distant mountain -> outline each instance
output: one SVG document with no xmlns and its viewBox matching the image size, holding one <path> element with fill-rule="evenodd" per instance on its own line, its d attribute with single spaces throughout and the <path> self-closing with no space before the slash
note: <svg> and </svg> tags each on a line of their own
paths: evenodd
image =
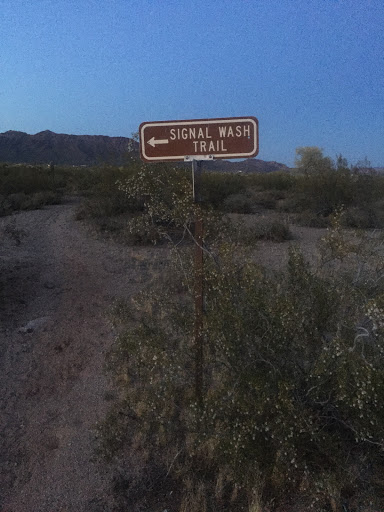
<svg viewBox="0 0 384 512">
<path fill-rule="evenodd" d="M 247 173 L 261 172 L 284 171 L 288 171 L 289 169 L 286 165 L 273 161 L 265 161 L 258 159 L 245 159 L 247 160 L 233 162 L 233 161 L 224 160 L 204 161 L 204 170 L 213 171 Z"/>
<path fill-rule="evenodd" d="M 131 156 L 139 157 L 139 144 L 131 138 L 121 137 L 113 137 L 98 135 L 75 135 L 59 134 L 46 130 L 33 135 L 17 131 L 8 131 L 0 134 L 0 162 L 38 164 L 46 164 L 53 162 L 58 165 L 96 165 L 100 163 L 123 164 Z M 288 167 L 283 164 L 275 162 L 267 162 L 256 159 L 249 159 L 238 162 L 233 162 L 225 160 L 204 161 L 204 169 L 213 171 L 250 173 L 255 172 L 268 172 L 280 170 L 288 170 Z"/>
<path fill-rule="evenodd" d="M 33 135 L 16 131 L 8 131 L 0 134 L 0 162 L 39 164 L 53 162 L 60 165 L 94 165 L 102 162 L 121 163 L 128 153 L 131 143 L 137 151 L 139 145 L 130 138 L 120 137 L 112 137 L 97 135 L 75 135 L 59 134 L 46 130 Z"/>
</svg>

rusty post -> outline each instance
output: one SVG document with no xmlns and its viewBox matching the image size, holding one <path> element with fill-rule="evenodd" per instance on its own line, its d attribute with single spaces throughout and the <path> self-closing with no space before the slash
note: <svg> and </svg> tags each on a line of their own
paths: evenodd
<svg viewBox="0 0 384 512">
<path fill-rule="evenodd" d="M 195 336 L 195 393 L 197 402 L 201 408 L 203 404 L 203 220 L 201 215 L 196 213 L 194 234 L 195 242 L 195 282 L 194 293 L 195 315 L 195 328 L 194 332 Z M 201 194 L 201 186 L 202 162 L 194 159 L 192 163 L 194 184 L 194 202 L 198 204 L 202 201 Z"/>
</svg>

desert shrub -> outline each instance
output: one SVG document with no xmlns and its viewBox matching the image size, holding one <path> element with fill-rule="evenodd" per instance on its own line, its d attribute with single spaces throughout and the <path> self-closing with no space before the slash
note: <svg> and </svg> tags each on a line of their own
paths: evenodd
<svg viewBox="0 0 384 512">
<path fill-rule="evenodd" d="M 295 188 L 293 191 L 289 192 L 283 200 L 279 202 L 278 210 L 282 212 L 291 213 L 295 213 L 304 211 L 303 200 L 301 196 Z"/>
<path fill-rule="evenodd" d="M 267 240 L 275 242 L 281 242 L 289 240 L 293 238 L 293 236 L 290 230 L 288 225 L 284 222 L 276 220 L 266 223 L 261 223 L 257 224 L 254 235 L 256 239 Z"/>
<path fill-rule="evenodd" d="M 48 168 L 35 166 L 11 165 L 2 165 L 0 168 L 0 215 L 7 215 L 18 210 L 26 210 L 40 208 L 46 205 L 60 203 L 62 195 L 57 189 Z"/>
<path fill-rule="evenodd" d="M 177 510 L 206 511 L 247 511 L 258 502 L 270 510 L 297 510 L 296 503 L 305 503 L 305 510 L 321 511 L 343 505 L 349 508 L 368 495 L 375 506 L 381 507 L 384 436 L 384 371 L 382 365 L 384 350 L 384 311 L 383 266 L 380 251 L 382 239 L 372 236 L 359 239 L 357 235 L 343 234 L 340 213 L 333 218 L 333 226 L 321 242 L 322 265 L 312 269 L 297 249 L 291 249 L 287 268 L 276 275 L 248 261 L 240 262 L 226 239 L 218 239 L 216 257 L 205 259 L 204 374 L 203 404 L 194 394 L 194 333 L 192 257 L 187 246 L 177 252 L 170 286 L 144 291 L 132 301 L 129 310 L 119 307 L 115 314 L 123 325 L 108 358 L 108 367 L 121 391 L 121 400 L 100 429 L 100 453 L 111 460 L 117 458 L 119 466 L 129 451 L 146 453 L 146 463 L 133 475 L 127 468 L 126 483 L 121 491 L 122 503 L 131 503 L 133 489 L 142 488 L 150 470 L 158 468 L 156 490 L 159 482 L 170 486 L 168 494 L 160 498 L 155 491 L 156 506 Z M 163 204 L 150 203 L 152 216 L 167 219 L 172 212 L 175 216 L 174 224 L 186 221 L 177 208 L 163 210 Z"/>
<path fill-rule="evenodd" d="M 118 183 L 118 187 L 121 193 L 124 193 L 129 201 L 137 202 L 142 205 L 142 210 L 139 215 L 132 216 L 127 225 L 127 232 L 131 234 L 131 239 L 140 243 L 144 243 L 150 239 L 154 244 L 162 240 L 180 239 L 180 241 L 191 235 L 194 223 L 196 218 L 203 215 L 205 222 L 205 235 L 208 240 L 214 235 L 218 235 L 217 230 L 218 225 L 217 220 L 222 217 L 220 213 L 216 213 L 210 205 L 192 203 L 192 184 L 189 172 L 179 168 L 171 168 L 166 165 L 142 165 L 140 171 L 132 177 Z M 223 237 L 229 228 L 229 221 L 220 223 L 220 232 Z"/>
<path fill-rule="evenodd" d="M 299 224 L 314 227 L 325 227 L 329 225 L 329 216 L 342 207 L 349 211 L 349 215 L 344 218 L 345 226 L 367 228 L 381 227 L 383 221 L 380 209 L 377 205 L 383 190 L 382 176 L 366 176 L 356 174 L 347 169 L 337 170 L 332 168 L 327 171 L 295 176 L 295 185 L 279 203 L 277 208 L 281 211 L 298 214 L 296 218 Z"/>
<path fill-rule="evenodd" d="M 316 147 L 306 147 L 295 150 L 298 156 L 296 163 L 300 172 L 294 176 L 294 184 L 287 198 L 279 206 L 283 211 L 296 212 L 311 212 L 317 217 L 322 217 L 326 218 L 342 206 L 352 209 L 349 217 L 351 226 L 378 227 L 382 220 L 380 215 L 376 215 L 375 203 L 384 195 L 384 177 L 374 173 L 364 173 L 358 168 L 350 169 L 346 160 L 339 155 L 335 164 L 329 157 L 324 157 L 321 150 Z"/>
<path fill-rule="evenodd" d="M 57 204 L 61 202 L 61 194 L 50 191 L 40 191 L 42 192 L 37 192 L 31 196 L 30 201 L 30 205 L 25 209 L 32 209 L 39 208 L 46 205 Z"/>
<path fill-rule="evenodd" d="M 258 211 L 265 209 L 276 209 L 277 201 L 282 199 L 285 195 L 279 190 L 256 190 L 251 188 L 240 194 L 232 194 L 225 199 L 221 208 L 220 209 L 228 213 L 242 213 L 246 214 L 255 213 Z"/>
<path fill-rule="evenodd" d="M 257 209 L 273 209 L 277 207 L 277 202 L 282 200 L 286 197 L 285 195 L 285 191 L 274 189 L 259 191 L 252 189 L 252 193 L 254 200 L 256 210 Z"/>
<path fill-rule="evenodd" d="M 13 212 L 18 210 L 27 209 L 23 207 L 29 200 L 29 196 L 22 192 L 11 194 L 7 196 L 0 196 L 0 209 L 1 215 L 7 215 Z"/>
<path fill-rule="evenodd" d="M 268 173 L 256 173 L 246 176 L 246 179 L 250 187 L 255 187 L 262 190 L 271 190 L 286 191 L 290 189 L 295 186 L 295 178 L 293 174 L 289 172 L 272 172 Z"/>
<path fill-rule="evenodd" d="M 157 456 L 173 447 L 175 461 L 171 470 L 174 486 L 183 495 L 202 484 L 205 490 L 199 501 L 209 510 L 214 510 L 224 498 L 227 510 L 247 510 L 246 504 L 256 488 L 264 503 L 283 504 L 293 497 L 308 501 L 318 511 L 333 499 L 341 503 L 365 488 L 366 459 L 381 465 L 380 448 L 383 442 L 382 369 L 381 365 L 383 328 L 381 298 L 362 301 L 358 294 L 339 282 L 314 274 L 299 253 L 292 251 L 286 275 L 273 278 L 267 277 L 262 270 L 251 265 L 239 269 L 230 264 L 209 270 L 206 282 L 207 293 L 205 327 L 205 397 L 203 409 L 199 409 L 193 393 L 193 330 L 191 301 L 176 304 L 170 291 L 157 300 L 146 294 L 136 301 L 138 327 L 120 335 L 108 362 L 115 376 L 123 385 L 126 400 L 120 406 L 122 421 L 136 427 L 136 441 L 144 447 L 152 446 Z M 128 443 L 131 429 L 108 426 L 108 436 L 112 437 L 103 447 L 111 457 L 121 448 L 121 441 Z M 215 491 L 225 473 L 223 490 L 215 497 Z M 364 313 L 370 317 L 361 324 Z M 348 467 L 343 463 L 348 455 Z M 153 306 L 148 314 L 148 303 Z"/>
<path fill-rule="evenodd" d="M 7 196 L 0 196 L 0 216 L 8 215 L 15 211 L 30 210 L 42 208 L 43 206 L 60 203 L 61 199 L 61 195 L 52 191 L 42 191 L 27 195 L 24 192 L 14 193 Z"/>
<path fill-rule="evenodd" d="M 78 194 L 84 196 L 90 196 L 99 184 L 104 178 L 104 174 L 105 166 L 91 167 L 86 167 L 82 166 L 78 167 L 68 166 L 55 166 L 52 176 L 58 188 L 69 194 Z"/>
<path fill-rule="evenodd" d="M 346 227 L 362 229 L 368 229 L 377 227 L 378 219 L 375 212 L 372 208 L 368 208 L 350 207 L 345 212 L 343 219 L 343 225 Z"/>
<path fill-rule="evenodd" d="M 48 169 L 46 168 L 35 166 L 9 165 L 7 166 L 0 167 L 0 194 L 8 196 L 8 195 L 22 193 L 29 195 L 37 192 L 53 190 L 54 185 Z"/>
<path fill-rule="evenodd" d="M 281 199 L 285 196 L 284 192 L 294 186 L 294 178 L 288 173 L 273 172 L 271 173 L 257 173 L 249 175 L 222 173 L 203 173 L 203 193 L 204 201 L 215 208 L 228 212 L 241 213 L 252 213 L 255 209 L 262 208 L 268 208 L 273 209 L 276 205 L 276 201 Z"/>
<path fill-rule="evenodd" d="M 222 207 L 223 211 L 230 213 L 241 213 L 248 214 L 254 212 L 254 201 L 250 193 L 245 193 L 241 194 L 233 194 L 228 196 L 224 201 Z"/>
<path fill-rule="evenodd" d="M 210 172 L 205 172 L 202 177 L 202 192 L 204 201 L 215 208 L 222 208 L 226 199 L 234 195 L 240 195 L 244 193 L 247 185 L 246 178 L 242 175 L 226 173 Z"/>
<path fill-rule="evenodd" d="M 323 155 L 323 150 L 320 148 L 315 146 L 307 147 L 300 147 L 296 148 L 295 166 L 301 172 L 306 175 L 317 174 L 325 174 L 336 167 L 330 158 Z M 347 168 L 347 161 L 339 154 L 337 170 Z"/>
<path fill-rule="evenodd" d="M 104 218 L 140 211 L 142 207 L 140 201 L 131 198 L 117 186 L 117 183 L 128 179 L 138 171 L 136 161 L 129 166 L 125 167 L 117 167 L 105 165 L 97 168 L 93 170 L 93 180 L 86 180 L 85 184 L 90 187 L 86 191 L 87 198 L 80 207 L 78 214 L 78 218 L 90 218 L 102 223 Z"/>
<path fill-rule="evenodd" d="M 233 239 L 237 239 L 239 243 L 250 246 L 255 246 L 258 240 L 263 240 L 280 243 L 293 239 L 293 235 L 286 222 L 277 218 L 272 220 L 261 218 L 259 218 L 257 222 L 250 227 L 241 223 L 235 224 Z"/>
<path fill-rule="evenodd" d="M 384 195 L 384 175 L 372 174 L 368 175 L 357 172 L 352 175 L 354 184 L 354 205 L 361 208 L 368 207 L 368 208 L 372 207 L 373 203 L 382 199 Z"/>
<path fill-rule="evenodd" d="M 107 168 L 107 166 L 89 167 L 56 166 L 52 169 L 46 165 L 37 166 L 16 164 L 0 164 L 0 193 L 4 195 L 23 193 L 29 195 L 40 192 L 50 192 L 73 193 L 85 195 L 89 194 L 95 190 L 104 181 L 108 180 L 108 176 L 113 176 L 117 168 Z"/>
<path fill-rule="evenodd" d="M 343 219 L 346 227 L 366 229 L 383 227 L 383 218 L 378 202 L 382 192 L 382 178 L 378 176 L 355 175 L 348 170 L 341 171 L 331 170 L 327 173 L 310 175 L 298 177 L 297 190 L 289 197 L 280 203 L 280 210 L 300 213 L 297 219 L 300 224 L 312 227 L 323 227 L 329 225 L 329 216 L 333 214 L 342 206 L 347 212 Z"/>
<path fill-rule="evenodd" d="M 341 172 L 332 169 L 326 172 L 309 174 L 299 178 L 297 185 L 298 199 L 303 209 L 309 209 L 319 215 L 327 216 L 334 212 L 337 208 L 343 205 L 347 206 L 353 203 L 354 195 L 354 186 L 352 176 L 349 171 Z"/>
<path fill-rule="evenodd" d="M 111 217 L 120 215 L 129 212 L 136 212 L 140 210 L 141 205 L 127 199 L 126 195 L 120 191 L 115 191 L 110 194 L 104 192 L 100 194 L 98 193 L 92 194 L 92 197 L 87 198 L 80 204 L 77 216 L 79 219 L 89 218 L 97 221 L 106 217 Z"/>
<path fill-rule="evenodd" d="M 317 214 L 309 210 L 300 212 L 296 215 L 295 219 L 295 223 L 299 225 L 314 228 L 328 228 L 331 224 L 330 216 L 324 216 L 320 214 Z"/>
</svg>

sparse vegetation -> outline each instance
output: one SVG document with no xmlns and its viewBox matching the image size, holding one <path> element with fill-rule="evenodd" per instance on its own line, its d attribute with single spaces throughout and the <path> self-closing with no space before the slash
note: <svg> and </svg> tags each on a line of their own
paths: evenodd
<svg viewBox="0 0 384 512">
<path fill-rule="evenodd" d="M 366 173 L 370 169 L 363 169 L 363 174 L 359 167 L 349 168 L 346 160 L 340 154 L 334 164 L 329 157 L 324 157 L 320 149 L 316 148 L 298 148 L 299 158 L 296 163 L 300 172 L 294 176 L 295 185 L 290 190 L 285 199 L 280 203 L 279 208 L 284 211 L 298 214 L 298 221 L 312 227 L 329 225 L 330 217 L 340 207 L 346 208 L 350 213 L 343 218 L 346 227 L 383 228 L 383 208 L 381 200 L 384 192 L 384 176 L 378 175 L 373 172 Z"/>
<path fill-rule="evenodd" d="M 384 176 L 376 175 L 367 168 L 350 167 L 343 156 L 339 154 L 335 162 L 324 156 L 319 147 L 297 149 L 296 171 L 287 172 L 275 172 L 260 174 L 237 174 L 206 172 L 203 176 L 203 203 L 219 212 L 230 213 L 259 214 L 266 210 L 275 210 L 292 214 L 291 221 L 312 227 L 326 227 L 330 225 L 330 216 L 342 205 L 347 212 L 343 221 L 346 227 L 381 228 L 384 222 L 384 207 L 382 199 L 384 192 Z M 166 165 L 145 166 L 134 159 L 129 159 L 124 166 L 101 165 L 93 168 L 56 167 L 53 173 L 48 167 L 19 166 L 3 164 L 0 168 L 0 202 L 3 216 L 15 210 L 34 208 L 59 201 L 63 193 L 81 194 L 85 199 L 79 209 L 78 218 L 91 221 L 102 230 L 121 234 L 120 239 L 133 242 L 143 237 L 131 237 L 124 235 L 127 219 L 140 213 L 143 208 L 143 202 L 128 196 L 115 186 L 117 181 L 123 182 L 135 176 L 143 168 L 145 173 L 151 174 L 153 169 L 163 169 L 164 174 L 171 174 L 166 183 L 177 185 L 176 175 L 183 175 L 190 184 L 190 170 L 173 169 Z M 144 236 L 143 241 L 150 240 Z"/>
<path fill-rule="evenodd" d="M 119 510 L 164 509 L 180 512 L 280 511 L 291 512 L 344 510 L 357 511 L 362 502 L 368 512 L 382 507 L 384 429 L 383 386 L 384 298 L 381 230 L 366 231 L 384 226 L 384 177 L 351 169 L 340 154 L 335 164 L 317 148 L 300 148 L 296 172 L 253 175 L 204 174 L 202 204 L 192 204 L 190 171 L 165 165 L 146 166 L 133 160 L 123 167 L 57 168 L 53 174 L 48 168 L 4 165 L 0 168 L 1 215 L 58 202 L 63 194 L 80 194 L 84 197 L 77 216 L 131 244 L 158 244 L 167 240 L 173 245 L 174 265 L 163 267 L 158 283 L 145 290 L 129 304 L 118 304 L 111 315 L 120 332 L 108 357 L 108 366 L 120 396 L 99 428 L 99 455 L 116 464 L 115 493 Z M 197 214 L 204 217 L 205 232 L 204 399 L 202 407 L 194 395 L 193 293 L 192 257 L 194 220 Z M 291 248 L 288 264 L 277 273 L 257 265 L 247 255 L 259 241 L 285 242 L 293 238 L 288 220 L 328 229 L 318 248 L 318 266 L 310 266 L 298 249 Z M 252 228 L 235 224 L 234 219 L 254 213 L 259 221 Z M 10 226 L 5 234 L 21 245 L 23 234 Z"/>
<path fill-rule="evenodd" d="M 278 216 L 274 217 L 267 216 L 258 218 L 258 222 L 250 226 L 244 223 L 241 219 L 237 222 L 233 219 L 233 230 L 231 234 L 231 240 L 236 241 L 241 246 L 255 247 L 258 240 L 270 241 L 276 243 L 285 242 L 294 239 L 293 235 L 287 222 L 283 218 Z"/>
<path fill-rule="evenodd" d="M 52 174 L 47 167 L 45 170 L 40 167 L 13 165 L 2 164 L 0 167 L 0 216 L 8 215 L 14 211 L 36 209 L 48 204 L 55 204 L 61 202 L 61 195 L 58 190 Z"/>
<path fill-rule="evenodd" d="M 319 266 L 311 267 L 297 250 L 292 249 L 287 267 L 277 274 L 264 269 L 238 254 L 239 240 L 233 246 L 230 229 L 212 209 L 201 208 L 207 224 L 205 273 L 204 362 L 204 404 L 200 406 L 194 394 L 193 293 L 190 246 L 176 243 L 174 265 L 165 285 L 164 277 L 157 289 L 146 290 L 126 306 L 119 305 L 114 312 L 114 321 L 120 325 L 120 333 L 108 358 L 108 367 L 121 393 L 121 401 L 113 407 L 99 430 L 99 453 L 104 459 L 117 461 L 116 492 L 121 509 L 159 508 L 193 512 L 275 510 L 294 511 L 357 510 L 362 502 L 369 511 L 382 506 L 381 495 L 384 489 L 382 450 L 384 446 L 384 378 L 382 365 L 384 334 L 382 237 L 376 233 L 343 232 L 346 212 L 335 207 L 328 216 L 331 227 L 319 246 Z M 190 192 L 184 176 L 176 172 L 163 186 L 172 185 L 172 189 L 158 188 L 161 172 L 154 171 L 150 177 L 144 172 L 125 182 L 128 197 L 145 198 L 141 222 L 153 229 L 157 237 L 175 241 L 172 234 L 177 226 L 186 237 L 197 207 L 186 199 Z M 269 232 L 288 239 L 285 227 L 277 226 Z"/>
</svg>

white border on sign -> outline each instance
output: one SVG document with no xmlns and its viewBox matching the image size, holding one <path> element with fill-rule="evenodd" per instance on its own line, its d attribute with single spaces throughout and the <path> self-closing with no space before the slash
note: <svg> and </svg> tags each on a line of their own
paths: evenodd
<svg viewBox="0 0 384 512">
<path fill-rule="evenodd" d="M 212 154 L 213 158 L 217 157 L 234 158 L 248 157 L 254 154 L 258 149 L 257 145 L 258 139 L 258 123 L 252 118 L 239 118 L 225 119 L 221 119 L 187 121 L 163 122 L 153 123 L 149 122 L 142 125 L 141 130 L 142 151 L 143 157 L 147 160 L 172 160 L 179 159 L 183 160 L 186 155 L 178 155 L 159 157 L 150 157 L 145 154 L 144 131 L 146 127 L 169 126 L 186 125 L 184 126 L 198 124 L 202 125 L 207 124 L 221 124 L 239 122 L 251 122 L 254 126 L 254 147 L 253 151 L 246 153 L 234 153 L 226 154 L 222 153 Z"/>
</svg>

